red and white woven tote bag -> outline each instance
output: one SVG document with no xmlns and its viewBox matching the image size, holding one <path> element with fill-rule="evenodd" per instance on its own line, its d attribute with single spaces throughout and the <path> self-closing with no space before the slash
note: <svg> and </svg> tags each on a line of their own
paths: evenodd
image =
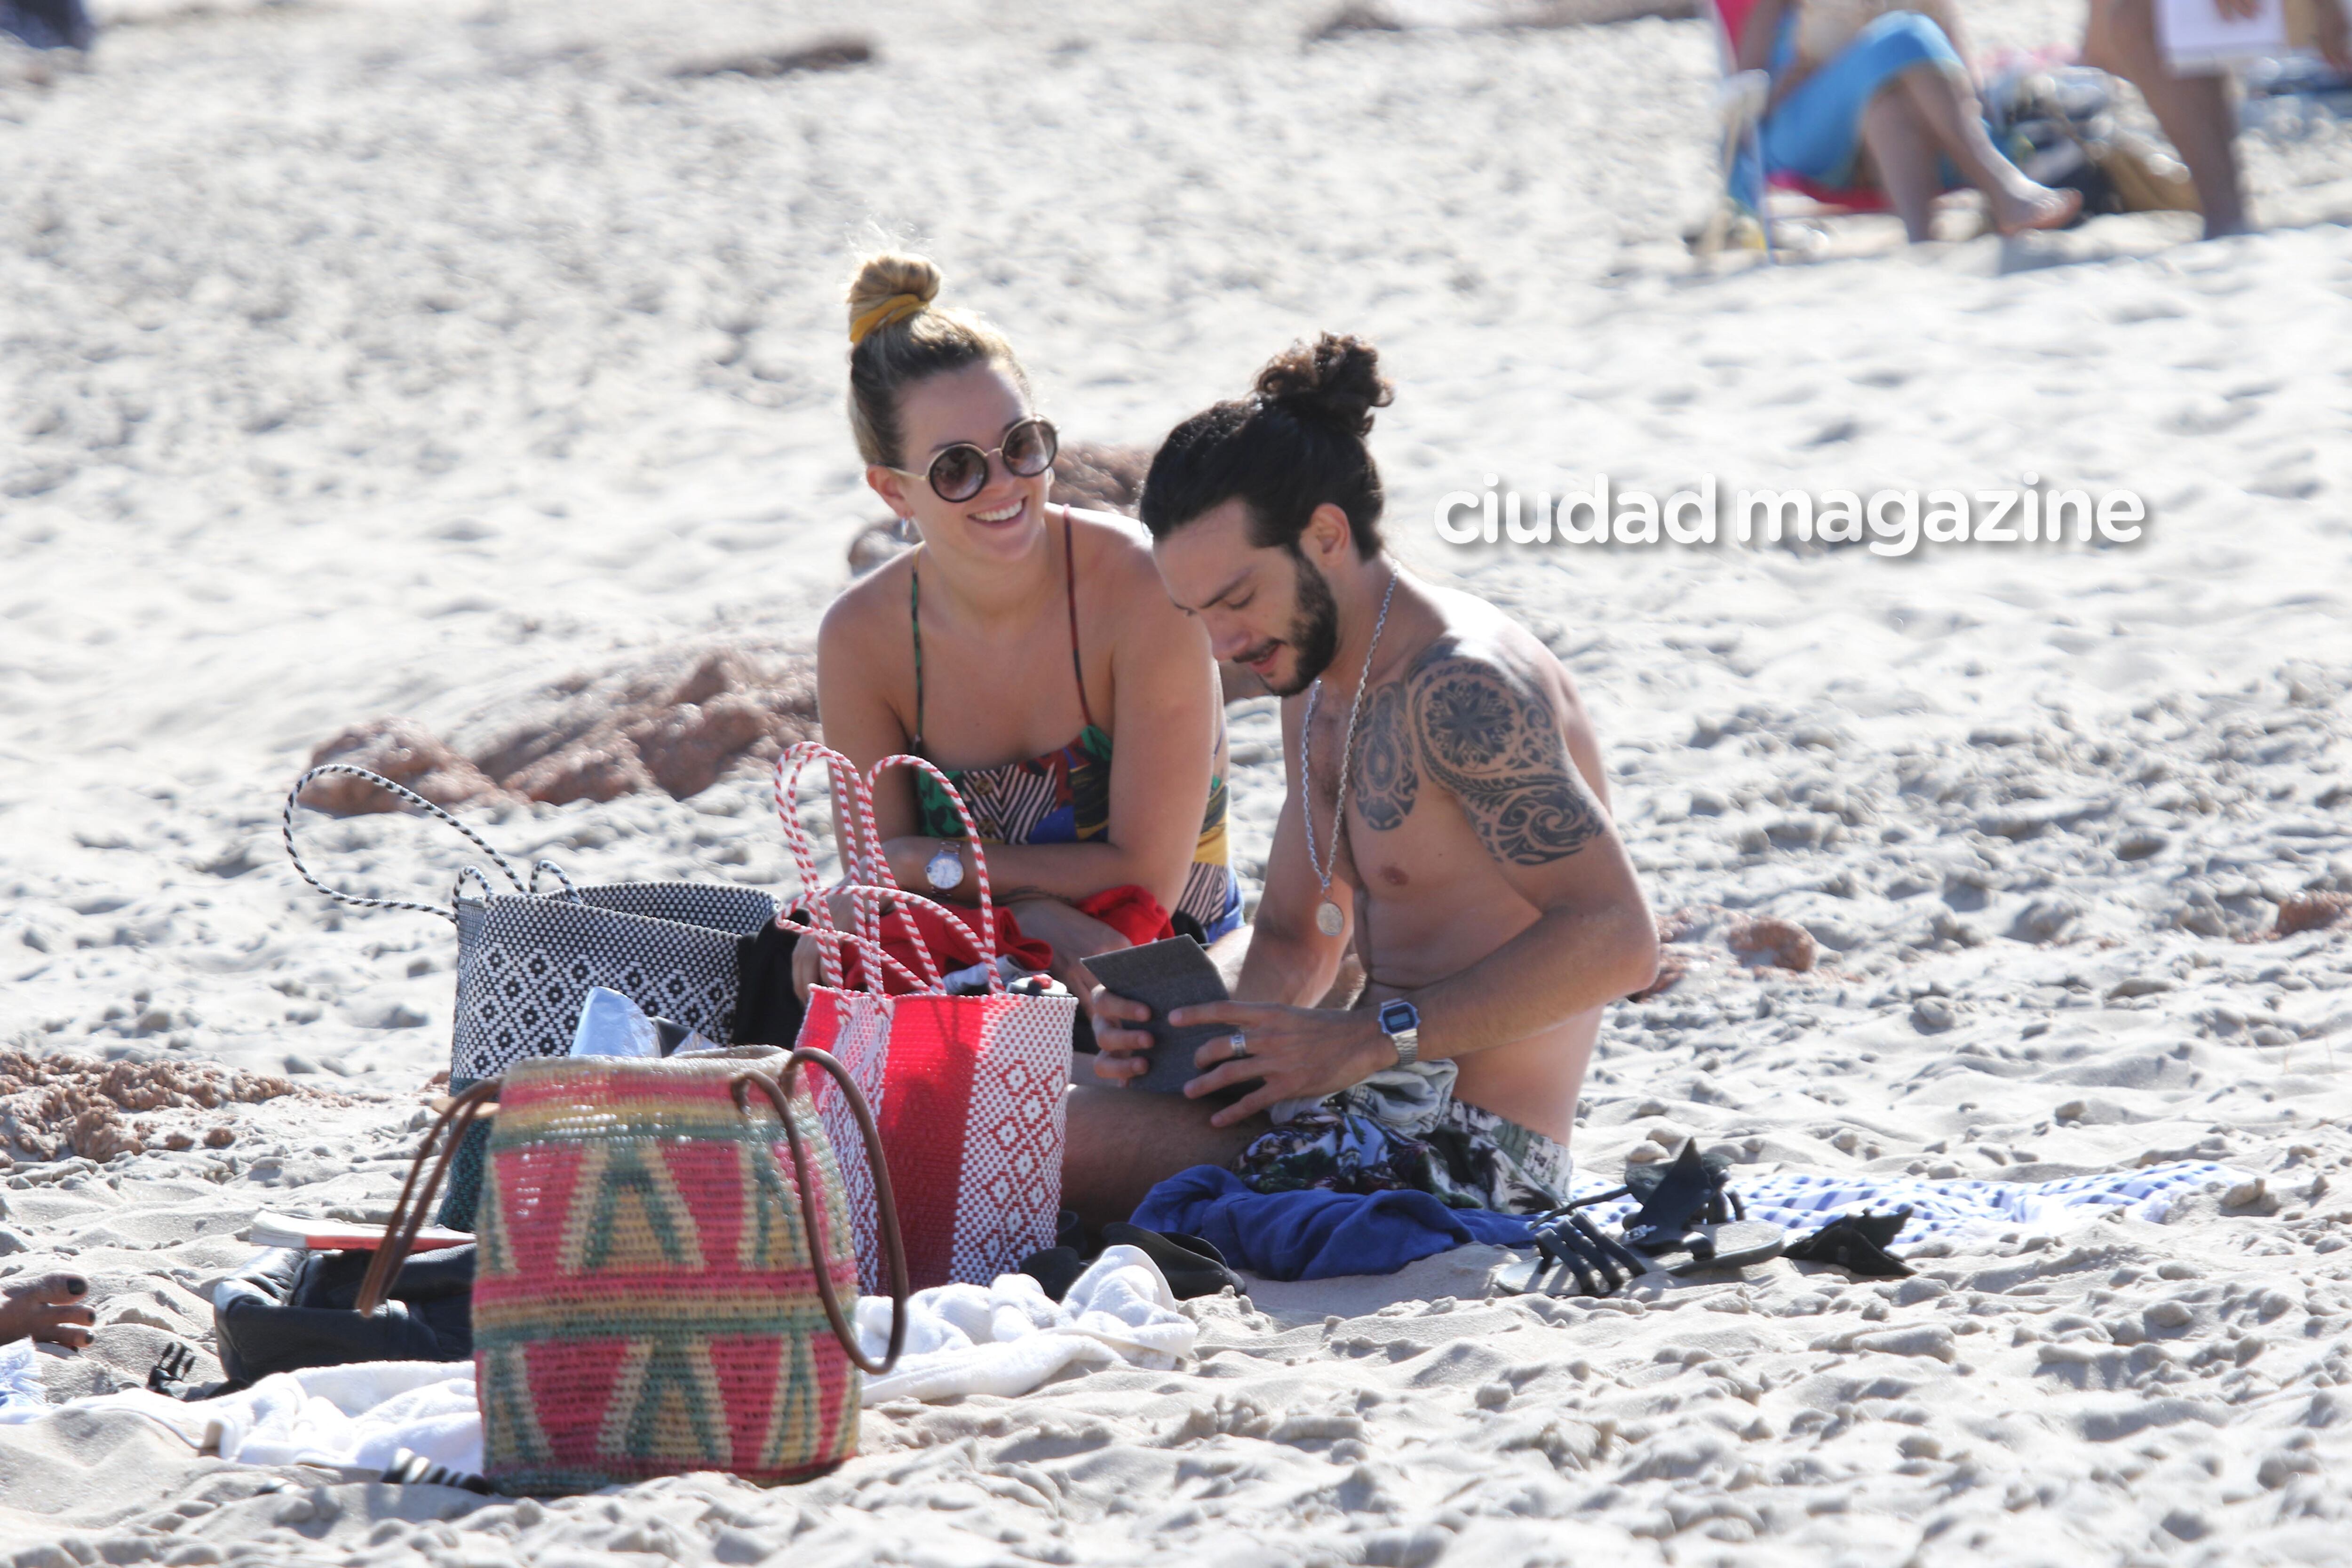
<svg viewBox="0 0 2352 1568">
<path fill-rule="evenodd" d="M 1075 996 L 1011 994 L 995 970 L 996 925 L 983 847 L 965 805 L 940 769 L 919 756 L 887 756 L 862 777 L 848 759 L 816 742 L 801 742 L 778 759 L 775 798 L 810 909 L 808 924 L 784 917 L 779 924 L 821 944 L 824 982 L 812 990 L 798 1044 L 828 1051 L 840 1061 L 872 1109 L 897 1199 L 910 1279 L 917 1289 L 953 1281 L 987 1283 L 1055 1241 L 1059 1210 Z M 888 870 L 873 816 L 871 786 L 884 770 L 898 764 L 925 770 L 954 803 L 971 843 L 977 877 L 979 946 L 990 970 L 986 994 L 950 996 L 911 918 L 891 912 L 909 900 Z M 801 772 L 820 759 L 829 773 L 844 880 L 829 890 L 820 884 L 814 846 L 793 806 Z M 862 1163 L 844 1170 L 862 1275 L 872 1290 L 881 1279 L 881 1249 Z M 863 974 L 877 987 L 887 968 L 918 989 L 898 996 L 845 988 L 839 953 L 845 945 L 858 950 Z M 856 1134 L 849 1110 L 821 1075 L 811 1085 L 829 1135 L 837 1140 Z M 884 952 L 884 921 L 913 940 L 919 974 Z M 829 893 L 846 893 L 855 916 L 848 930 L 835 925 Z"/>
</svg>

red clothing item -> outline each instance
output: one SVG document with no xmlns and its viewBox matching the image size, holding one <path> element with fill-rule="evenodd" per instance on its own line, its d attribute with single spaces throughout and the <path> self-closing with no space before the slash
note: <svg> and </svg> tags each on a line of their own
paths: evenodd
<svg viewBox="0 0 2352 1568">
<path fill-rule="evenodd" d="M 982 962 L 978 910 L 947 906 L 909 894 L 893 901 L 893 909 L 902 908 L 911 916 L 939 973 L 945 976 Z M 1147 889 L 1129 885 L 1107 889 L 1076 903 L 1074 907 L 1119 931 L 1134 946 L 1174 935 L 1168 911 Z M 1001 906 L 993 910 L 999 952 L 1032 971 L 1047 969 L 1055 956 L 1049 943 L 1024 935 L 1014 916 Z M 894 912 L 881 921 L 885 952 L 916 976 L 924 973 L 905 919 Z M 843 944 L 845 989 L 869 990 L 859 950 Z M 908 994 L 920 989 L 895 968 L 884 965 L 884 989 L 889 994 Z"/>
<path fill-rule="evenodd" d="M 891 900 L 892 912 L 883 916 L 881 926 L 885 953 L 918 978 L 924 973 L 920 954 L 907 930 L 910 916 L 938 973 L 944 976 L 982 963 L 979 911 L 949 908 L 927 899 L 908 895 Z M 1045 942 L 1022 937 L 1016 921 L 1005 910 L 994 910 L 998 951 L 1027 968 L 1043 969 L 1050 963 L 1053 952 Z M 845 988 L 855 991 L 873 989 L 866 976 L 862 952 L 856 946 L 838 944 L 844 961 Z M 897 966 L 883 965 L 883 990 L 889 994 L 911 994 L 926 988 L 912 982 Z"/>
<path fill-rule="evenodd" d="M 1171 937 L 1175 934 L 1169 912 L 1148 889 L 1135 884 L 1108 889 L 1074 905 L 1080 911 L 1115 928 L 1135 947 Z"/>
</svg>

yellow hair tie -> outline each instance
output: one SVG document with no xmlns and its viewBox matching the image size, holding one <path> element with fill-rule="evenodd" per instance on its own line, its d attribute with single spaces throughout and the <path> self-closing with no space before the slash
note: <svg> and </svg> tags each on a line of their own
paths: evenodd
<svg viewBox="0 0 2352 1568">
<path fill-rule="evenodd" d="M 875 331 L 912 316 L 924 309 L 928 302 L 923 297 L 910 293 L 900 293 L 889 297 L 852 321 L 850 328 L 850 339 L 854 349 Z"/>
</svg>

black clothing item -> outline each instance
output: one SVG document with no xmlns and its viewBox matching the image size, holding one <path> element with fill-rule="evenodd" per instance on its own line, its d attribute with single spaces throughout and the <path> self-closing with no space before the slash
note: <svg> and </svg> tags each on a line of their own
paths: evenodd
<svg viewBox="0 0 2352 1568">
<path fill-rule="evenodd" d="M 1244 1281 L 1231 1269 L 1220 1250 L 1203 1238 L 1191 1235 L 1154 1232 L 1119 1222 L 1104 1226 L 1098 1238 L 1087 1234 L 1073 1212 L 1064 1210 L 1057 1227 L 1057 1246 L 1036 1252 L 1022 1261 L 1018 1269 L 1037 1279 L 1051 1300 L 1060 1302 L 1087 1267 L 1108 1245 L 1137 1246 L 1159 1267 L 1179 1301 L 1214 1295 L 1230 1287 L 1237 1294 L 1246 1293 Z"/>
<path fill-rule="evenodd" d="M 730 1045 L 770 1045 L 788 1049 L 796 1044 L 805 1009 L 793 984 L 792 963 L 799 934 L 769 924 L 742 941 L 739 952 L 740 986 Z"/>
<path fill-rule="evenodd" d="M 359 1251 L 320 1252 L 275 1250 L 227 1286 L 215 1310 L 219 1357 L 227 1380 L 211 1394 L 234 1392 L 274 1373 L 373 1361 L 459 1362 L 471 1356 L 470 1294 L 475 1270 L 475 1247 L 470 1245 L 410 1256 L 395 1278 L 386 1308 L 366 1319 L 352 1310 L 373 1254 Z"/>
</svg>

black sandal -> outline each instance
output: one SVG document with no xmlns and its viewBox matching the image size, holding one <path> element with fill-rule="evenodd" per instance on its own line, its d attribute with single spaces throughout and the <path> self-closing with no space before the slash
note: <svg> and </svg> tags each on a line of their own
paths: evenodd
<svg viewBox="0 0 2352 1568">
<path fill-rule="evenodd" d="M 1551 1263 L 1569 1264 L 1573 1257 L 1579 1294 L 1609 1295 L 1633 1277 L 1655 1267 L 1681 1278 L 1713 1269 L 1737 1268 L 1782 1255 L 1788 1241 L 1783 1226 L 1746 1220 L 1743 1204 L 1727 1184 L 1728 1154 L 1702 1155 L 1692 1139 L 1665 1164 L 1629 1168 L 1625 1185 L 1564 1205 L 1535 1221 L 1535 1239 L 1548 1262 L 1529 1271 L 1526 1283 L 1508 1288 L 1533 1289 Z M 1575 1210 L 1630 1196 L 1641 1205 L 1623 1226 L 1623 1245 L 1609 1239 Z M 1686 1260 L 1670 1265 L 1652 1261 L 1677 1252 L 1688 1253 Z"/>
<path fill-rule="evenodd" d="M 1887 1215 L 1867 1212 L 1843 1215 L 1786 1248 L 1783 1255 L 1793 1260 L 1827 1264 L 1863 1278 L 1907 1278 L 1915 1271 L 1886 1250 L 1914 1211 L 1908 1205 Z"/>
<path fill-rule="evenodd" d="M 1667 1271 L 1681 1278 L 1713 1269 L 1736 1268 L 1783 1255 L 1788 1233 L 1780 1226 L 1747 1220 L 1743 1203 L 1727 1184 L 1731 1160 L 1727 1152 L 1701 1156 L 1696 1140 L 1689 1140 L 1666 1165 L 1628 1173 L 1627 1194 L 1641 1200 L 1641 1205 L 1623 1226 L 1628 1245 L 1654 1258 L 1678 1252 L 1689 1254 L 1685 1261 L 1669 1266 Z"/>
<path fill-rule="evenodd" d="M 1507 1266 L 1496 1278 L 1496 1289 L 1506 1293 L 1605 1297 L 1612 1294 L 1648 1268 L 1646 1261 L 1601 1232 L 1591 1220 L 1574 1211 L 1584 1204 L 1570 1205 L 1532 1221 L 1531 1237 L 1538 1256 L 1521 1264 Z"/>
</svg>

